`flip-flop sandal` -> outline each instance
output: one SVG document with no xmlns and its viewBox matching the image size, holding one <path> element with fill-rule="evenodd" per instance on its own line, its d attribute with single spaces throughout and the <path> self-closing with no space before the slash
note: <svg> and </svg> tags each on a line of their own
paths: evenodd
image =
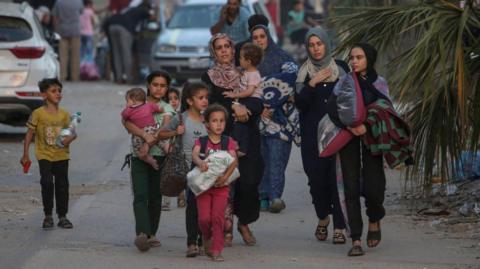
<svg viewBox="0 0 480 269">
<path fill-rule="evenodd" d="M 333 235 L 333 244 L 345 244 L 346 242 L 346 238 L 344 234 L 340 232 L 335 232 Z"/>
<path fill-rule="evenodd" d="M 378 231 L 368 231 L 367 236 L 367 245 L 369 248 L 373 248 L 379 245 L 379 244 L 381 240 L 381 234 L 380 223 L 378 223 Z M 376 243 L 372 243 L 372 241 L 376 241 Z"/>
<path fill-rule="evenodd" d="M 161 242 L 156 238 L 154 237 L 152 237 L 147 240 L 147 241 L 152 248 L 155 247 L 159 247 L 161 246 Z"/>
<path fill-rule="evenodd" d="M 256 240 L 253 236 L 249 230 L 243 232 L 238 226 L 237 229 L 240 234 L 241 235 L 244 242 L 247 246 L 254 246 L 256 244 Z"/>
<path fill-rule="evenodd" d="M 226 233 L 224 237 L 224 246 L 227 247 L 232 247 L 233 235 L 232 233 Z"/>
<path fill-rule="evenodd" d="M 325 241 L 327 239 L 328 235 L 328 230 L 327 228 L 330 223 L 329 221 L 327 224 L 328 225 L 322 225 L 318 224 L 316 229 L 315 234 L 316 238 L 320 241 Z"/>
<path fill-rule="evenodd" d="M 350 256 L 361 256 L 365 254 L 361 246 L 353 246 L 349 251 L 347 255 Z"/>
</svg>

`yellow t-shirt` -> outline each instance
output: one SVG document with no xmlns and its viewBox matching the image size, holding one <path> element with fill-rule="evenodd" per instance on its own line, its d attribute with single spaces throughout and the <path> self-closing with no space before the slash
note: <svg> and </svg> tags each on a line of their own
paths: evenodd
<svg viewBox="0 0 480 269">
<path fill-rule="evenodd" d="M 35 132 L 35 153 L 37 160 L 60 161 L 69 159 L 69 147 L 63 148 L 56 145 L 56 140 L 62 128 L 68 127 L 70 120 L 70 113 L 64 109 L 59 108 L 58 112 L 54 114 L 47 112 L 43 106 L 33 111 L 26 125 Z"/>
</svg>

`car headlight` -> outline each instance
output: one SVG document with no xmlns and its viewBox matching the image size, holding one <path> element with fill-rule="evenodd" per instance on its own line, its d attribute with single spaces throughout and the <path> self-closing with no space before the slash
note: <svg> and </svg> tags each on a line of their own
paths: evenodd
<svg viewBox="0 0 480 269">
<path fill-rule="evenodd" d="M 177 48 L 175 48 L 177 47 L 173 45 L 169 45 L 163 44 L 158 46 L 158 52 L 166 53 L 170 53 L 175 52 Z"/>
</svg>

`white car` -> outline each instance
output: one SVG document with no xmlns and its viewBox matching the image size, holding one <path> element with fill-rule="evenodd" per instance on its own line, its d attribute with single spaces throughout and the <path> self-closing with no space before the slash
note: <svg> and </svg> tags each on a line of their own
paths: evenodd
<svg viewBox="0 0 480 269">
<path fill-rule="evenodd" d="M 160 21 L 162 31 L 152 48 L 151 61 L 150 66 L 152 70 L 159 69 L 163 69 L 171 73 L 177 80 L 182 81 L 192 78 L 199 78 L 210 65 L 210 57 L 208 43 L 211 37 L 210 27 L 216 23 L 217 19 L 214 15 L 218 14 L 221 7 L 227 3 L 227 0 L 187 0 L 185 3 L 177 8 L 166 26 L 163 20 Z M 262 0 L 243 0 L 241 8 L 247 9 L 250 14 L 260 14 L 264 15 L 271 21 L 269 14 Z M 270 23 L 269 27 L 274 41 L 278 40 L 273 23 Z"/>
<path fill-rule="evenodd" d="M 37 83 L 44 78 L 51 78 L 59 76 L 59 63 L 55 52 L 46 39 L 45 32 L 42 26 L 38 20 L 32 8 L 25 2 L 21 4 L 9 3 L 0 2 L 0 123 L 17 126 L 24 125 L 32 111 L 42 105 L 43 101 L 38 88 Z"/>
</svg>

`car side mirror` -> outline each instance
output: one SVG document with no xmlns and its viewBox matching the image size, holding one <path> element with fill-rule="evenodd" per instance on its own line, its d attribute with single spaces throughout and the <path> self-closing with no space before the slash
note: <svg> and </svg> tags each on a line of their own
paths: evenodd
<svg viewBox="0 0 480 269">
<path fill-rule="evenodd" d="M 53 31 L 47 30 L 46 33 L 46 37 L 48 42 L 53 45 L 54 44 L 58 44 L 60 42 L 61 38 L 61 36 L 57 33 Z"/>
<path fill-rule="evenodd" d="M 152 31 L 156 31 L 154 32 L 161 30 L 160 27 L 160 26 L 157 22 L 153 21 L 151 21 L 147 23 L 146 28 L 147 30 Z"/>
</svg>

